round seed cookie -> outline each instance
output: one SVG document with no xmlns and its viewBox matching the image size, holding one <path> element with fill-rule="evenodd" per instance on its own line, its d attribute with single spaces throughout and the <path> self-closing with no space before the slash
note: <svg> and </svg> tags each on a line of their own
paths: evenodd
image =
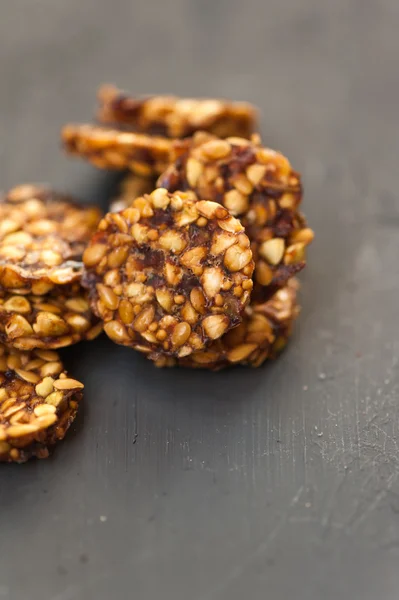
<svg viewBox="0 0 399 600">
<path fill-rule="evenodd" d="M 67 284 L 80 279 L 82 270 L 82 254 L 101 217 L 100 209 L 92 206 L 79 206 L 66 197 L 41 187 L 30 185 L 24 185 L 12 189 L 0 202 L 0 288 L 25 293 L 32 292 L 41 296 L 56 286 Z"/>
<path fill-rule="evenodd" d="M 170 163 L 170 155 L 172 148 L 172 140 L 162 137 L 157 137 L 144 134 L 125 131 L 120 128 L 109 128 L 88 124 L 75 125 L 71 124 L 65 126 L 62 131 L 62 138 L 65 149 L 71 154 L 81 156 L 99 168 L 119 170 L 130 170 L 141 176 L 148 177 L 162 173 Z"/>
<path fill-rule="evenodd" d="M 204 347 L 240 322 L 242 313 L 249 301 L 252 288 L 253 261 L 249 241 L 240 222 L 217 203 L 197 200 L 193 193 L 168 194 L 165 189 L 156 189 L 152 194 L 135 199 L 131 207 L 120 213 L 110 213 L 103 219 L 84 254 L 85 271 L 82 282 L 89 290 L 93 310 L 104 322 L 104 330 L 115 342 L 129 346 L 153 356 L 160 352 L 173 356 L 186 356 Z"/>
<path fill-rule="evenodd" d="M 66 347 L 82 340 L 93 340 L 102 332 L 102 325 L 91 311 L 86 292 L 77 284 L 68 286 L 62 286 L 61 291 L 56 293 L 52 292 L 44 296 L 26 295 L 18 295 L 0 291 L 0 341 L 12 346 L 21 350 L 30 350 L 34 348 L 42 348 L 46 349 Z"/>
<path fill-rule="evenodd" d="M 249 137 L 255 130 L 257 123 L 257 112 L 254 106 L 245 102 L 234 102 L 218 99 L 202 99 L 180 98 L 172 96 L 157 96 L 138 98 L 125 93 L 110 85 L 100 87 L 98 94 L 99 108 L 97 116 L 100 122 L 111 124 L 123 124 L 131 126 L 135 131 L 172 138 L 183 138 L 191 135 L 199 130 L 207 131 L 221 137 L 234 136 Z"/>
<path fill-rule="evenodd" d="M 83 384 L 73 379 L 68 378 L 58 354 L 54 351 L 38 350 L 31 352 L 21 352 L 0 344 L 0 462 L 24 462 L 31 457 L 46 458 L 49 454 L 49 449 L 58 441 L 62 439 L 75 417 L 82 394 Z"/>
<path fill-rule="evenodd" d="M 242 323 L 214 342 L 206 349 L 183 358 L 176 358 L 165 356 L 158 357 L 155 361 L 156 366 L 161 367 L 181 366 L 191 368 L 201 368 L 215 371 L 238 364 L 255 367 L 261 366 L 265 360 L 275 358 L 285 346 L 291 333 L 294 322 L 299 313 L 299 307 L 297 303 L 298 282 L 292 279 L 287 282 L 285 287 L 279 290 L 264 304 L 250 304 L 246 309 Z"/>
<path fill-rule="evenodd" d="M 299 174 L 292 170 L 290 163 L 281 153 L 262 146 L 258 137 L 253 135 L 252 142 L 242 138 L 229 138 L 222 140 L 200 131 L 193 138 L 184 154 L 180 143 L 175 161 L 158 180 L 158 185 L 172 192 L 176 190 L 192 190 L 201 198 L 206 198 L 222 204 L 235 216 L 239 217 L 250 239 L 255 263 L 255 281 L 262 287 L 267 286 L 260 295 L 270 295 L 305 265 L 305 247 L 313 240 L 313 233 L 298 210 L 302 197 L 302 189 Z"/>
<path fill-rule="evenodd" d="M 113 199 L 109 207 L 109 212 L 119 212 L 130 206 L 134 199 L 145 194 L 150 193 L 156 188 L 156 178 L 147 178 L 139 176 L 133 173 L 131 173 L 124 178 L 121 184 L 118 196 Z"/>
</svg>

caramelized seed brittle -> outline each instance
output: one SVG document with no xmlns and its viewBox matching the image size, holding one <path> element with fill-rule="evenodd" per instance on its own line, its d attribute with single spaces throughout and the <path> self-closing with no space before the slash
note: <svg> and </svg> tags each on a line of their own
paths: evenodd
<svg viewBox="0 0 399 600">
<path fill-rule="evenodd" d="M 80 279 L 82 268 L 82 254 L 101 217 L 100 211 L 97 207 L 87 206 L 80 206 L 66 197 L 41 187 L 30 185 L 23 185 L 13 189 L 0 201 L 0 287 L 9 290 L 15 290 L 19 293 L 33 293 L 43 295 L 57 285 L 64 285 Z"/>
<path fill-rule="evenodd" d="M 18 295 L 6 292 L 0 292 L 0 341 L 21 350 L 30 350 L 36 348 L 47 349 L 65 347 L 83 340 L 92 340 L 102 332 L 102 325 L 91 311 L 86 293 L 77 283 L 67 286 L 63 286 L 59 290 L 50 292 L 44 296 L 28 295 Z"/>
<path fill-rule="evenodd" d="M 298 283 L 292 279 L 287 282 L 286 286 L 277 291 L 266 303 L 260 304 L 251 303 L 246 309 L 242 323 L 211 344 L 208 348 L 185 357 L 178 358 L 159 355 L 155 360 L 156 366 L 161 367 L 181 366 L 191 368 L 202 368 L 216 371 L 236 364 L 258 367 L 266 360 L 275 358 L 285 346 L 291 333 L 293 324 L 299 313 L 299 307 L 297 303 L 297 295 Z"/>
<path fill-rule="evenodd" d="M 46 458 L 50 448 L 63 438 L 74 419 L 82 396 L 83 383 L 67 377 L 58 353 L 47 350 L 38 350 L 31 352 L 23 352 L 0 345 L 0 462 L 24 462 L 31 457 Z"/>
<path fill-rule="evenodd" d="M 88 124 L 75 125 L 71 124 L 65 126 L 62 131 L 62 138 L 65 149 L 71 154 L 81 156 L 99 168 L 119 170 L 128 169 L 143 177 L 149 177 L 162 173 L 170 163 L 170 157 L 172 149 L 172 140 L 163 137 L 125 131 L 120 128 L 110 128 Z"/>
<path fill-rule="evenodd" d="M 313 233 L 298 210 L 302 197 L 302 189 L 299 174 L 293 171 L 289 161 L 280 153 L 262 146 L 257 136 L 250 141 L 242 138 L 232 137 L 223 140 L 199 131 L 190 141 L 185 141 L 187 151 L 182 151 L 182 143 L 178 143 L 175 161 L 158 180 L 158 185 L 172 192 L 176 190 L 192 190 L 200 197 L 220 203 L 240 219 L 250 240 L 255 262 L 255 281 L 259 298 L 266 299 L 305 265 L 305 248 L 313 240 Z"/>
<path fill-rule="evenodd" d="M 239 221 L 230 215 L 228 211 L 217 203 L 197 200 L 193 193 L 181 193 L 169 194 L 165 189 L 158 189 L 148 195 L 134 199 L 131 207 L 119 213 L 110 213 L 103 219 L 84 254 L 85 271 L 83 283 L 89 290 L 93 310 L 104 322 L 104 331 L 114 341 L 140 350 L 151 355 L 158 352 L 173 356 L 187 356 L 218 338 L 241 321 L 241 315 L 250 298 L 252 286 L 253 261 L 249 241 Z"/>
<path fill-rule="evenodd" d="M 101 122 L 109 124 L 124 124 L 132 127 L 135 131 L 172 138 L 183 138 L 191 135 L 199 130 L 207 131 L 221 137 L 234 136 L 249 137 L 256 128 L 257 112 L 253 105 L 246 102 L 234 102 L 218 99 L 204 99 L 180 98 L 172 96 L 157 96 L 138 98 L 122 92 L 113 86 L 107 85 L 100 88 L 98 95 L 99 105 L 98 118 Z"/>
</svg>

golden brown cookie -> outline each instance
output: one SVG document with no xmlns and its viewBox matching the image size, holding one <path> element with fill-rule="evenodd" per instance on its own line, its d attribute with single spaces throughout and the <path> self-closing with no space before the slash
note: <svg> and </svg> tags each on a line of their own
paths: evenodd
<svg viewBox="0 0 399 600">
<path fill-rule="evenodd" d="M 108 124 L 123 124 L 131 127 L 134 131 L 171 138 L 182 138 L 190 136 L 198 130 L 207 131 L 221 137 L 236 136 L 248 137 L 255 131 L 257 124 L 257 112 L 254 106 L 246 102 L 235 102 L 219 99 L 204 99 L 180 98 L 172 96 L 154 96 L 138 98 L 125 93 L 111 85 L 101 87 L 98 94 L 99 108 L 97 115 L 100 122 Z"/>
<path fill-rule="evenodd" d="M 83 340 L 93 340 L 102 332 L 102 325 L 91 311 L 87 297 L 87 293 L 77 283 L 67 286 L 62 286 L 61 290 L 56 292 L 53 291 L 44 296 L 26 295 L 18 295 L 7 292 L 0 292 L 0 341 L 21 350 L 30 350 L 36 348 L 52 349 L 68 346 Z"/>
<path fill-rule="evenodd" d="M 49 455 L 49 449 L 64 437 L 75 417 L 82 394 L 83 384 L 76 380 L 68 378 L 58 354 L 53 351 L 37 350 L 33 352 L 20 352 L 0 344 L 0 462 L 24 462 L 32 457 L 45 458 Z"/>
<path fill-rule="evenodd" d="M 97 167 L 105 169 L 122 170 L 128 169 L 143 177 L 149 177 L 160 174 L 170 163 L 170 155 L 172 148 L 172 140 L 163 137 L 125 131 L 120 128 L 110 128 L 89 124 L 65 125 L 62 131 L 62 138 L 65 149 L 71 154 L 79 156 L 86 159 Z"/>
<path fill-rule="evenodd" d="M 41 187 L 29 185 L 13 188 L 0 202 L 0 288 L 7 290 L 13 290 L 19 293 L 45 294 L 56 286 L 61 286 L 80 280 L 82 269 L 82 254 L 101 217 L 101 213 L 98 207 L 78 205 L 66 197 Z"/>
<path fill-rule="evenodd" d="M 293 171 L 288 159 L 278 152 L 262 146 L 257 135 L 251 141 L 241 138 L 229 138 L 225 140 L 200 132 L 193 137 L 192 142 L 186 142 L 187 151 L 182 153 L 183 144 L 179 142 L 176 160 L 158 180 L 158 185 L 172 192 L 178 190 L 193 190 L 199 197 L 218 202 L 240 219 L 250 240 L 255 262 L 255 281 L 261 286 L 260 297 L 266 292 L 266 297 L 285 284 L 288 279 L 305 265 L 305 247 L 313 238 L 313 233 L 298 210 L 302 197 L 302 188 L 299 174 Z"/>
<path fill-rule="evenodd" d="M 169 194 L 165 189 L 158 189 L 150 194 L 136 199 L 131 207 L 120 213 L 110 213 L 103 219 L 84 254 L 85 271 L 83 281 L 89 292 L 93 311 L 104 321 L 104 330 L 115 342 L 127 345 L 154 356 L 161 352 L 168 355 L 181 357 L 203 348 L 240 322 L 242 313 L 249 301 L 252 288 L 253 261 L 248 239 L 241 224 L 217 203 L 197 200 L 193 193 L 181 193 Z"/>
<path fill-rule="evenodd" d="M 299 313 L 297 298 L 298 283 L 294 278 L 287 282 L 286 286 L 279 290 L 264 304 L 250 304 L 246 309 L 242 323 L 214 342 L 204 350 L 182 358 L 163 356 L 158 357 L 155 362 L 156 366 L 161 367 L 181 366 L 191 368 L 201 368 L 216 371 L 236 364 L 257 367 L 261 366 L 265 360 L 276 358 L 278 354 L 285 346 L 291 333 L 293 324 Z"/>
</svg>

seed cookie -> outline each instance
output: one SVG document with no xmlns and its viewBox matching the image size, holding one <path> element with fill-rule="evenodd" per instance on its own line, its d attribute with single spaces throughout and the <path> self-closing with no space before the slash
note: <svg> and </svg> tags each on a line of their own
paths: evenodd
<svg viewBox="0 0 399 600">
<path fill-rule="evenodd" d="M 64 437 L 75 416 L 82 397 L 83 384 L 76 380 L 68 378 L 58 354 L 53 351 L 37 350 L 33 352 L 22 352 L 0 344 L 0 462 L 24 462 L 32 457 L 45 458 L 49 455 L 49 449 Z"/>
<path fill-rule="evenodd" d="M 138 132 L 163 136 L 170 138 L 182 138 L 190 136 L 198 130 L 206 131 L 221 137 L 236 136 L 249 137 L 254 131 L 257 125 L 257 112 L 254 106 L 246 102 L 234 102 L 218 99 L 202 99 L 180 98 L 172 96 L 157 96 L 138 98 L 125 93 L 111 85 L 107 85 L 100 88 L 98 94 L 99 106 L 97 117 L 100 122 L 108 124 L 122 124 L 127 125 Z"/>
<path fill-rule="evenodd" d="M 120 128 L 109 128 L 96 125 L 86 124 L 77 125 L 71 124 L 65 126 L 62 131 L 62 138 L 65 149 L 71 154 L 79 156 L 86 159 L 94 165 L 103 169 L 123 170 L 128 169 L 143 177 L 150 177 L 162 173 L 170 163 L 170 157 L 172 149 L 172 140 L 162 137 L 126 131 Z"/>
<path fill-rule="evenodd" d="M 47 293 L 55 287 L 71 283 L 80 279 L 82 270 L 82 254 L 101 217 L 101 211 L 96 207 L 79 205 L 64 196 L 38 186 L 24 185 L 12 189 L 0 202 L 0 288 L 8 290 L 14 290 L 18 293 L 32 293 L 42 295 Z"/>
<path fill-rule="evenodd" d="M 287 282 L 286 286 L 278 291 L 264 304 L 250 304 L 246 309 L 242 323 L 214 342 L 204 350 L 183 358 L 176 358 L 165 356 L 158 357 L 155 362 L 156 366 L 161 367 L 181 366 L 191 368 L 201 368 L 216 371 L 236 364 L 257 367 L 261 366 L 266 360 L 275 358 L 285 346 L 291 333 L 293 324 L 299 313 L 297 298 L 298 283 L 294 278 Z"/>
<path fill-rule="evenodd" d="M 290 163 L 281 153 L 262 146 L 258 137 L 254 136 L 251 141 L 242 138 L 232 137 L 223 140 L 199 131 L 193 138 L 191 143 L 187 143 L 187 150 L 183 154 L 180 145 L 175 161 L 158 180 L 158 185 L 172 192 L 176 190 L 193 190 L 199 197 L 218 202 L 240 219 L 250 240 L 255 262 L 255 281 L 261 286 L 267 286 L 267 294 L 272 294 L 305 265 L 305 248 L 313 238 L 313 233 L 298 210 L 302 197 L 302 189 L 299 174 L 292 170 Z"/>
<path fill-rule="evenodd" d="M 44 296 L 26 295 L 19 295 L 0 291 L 0 341 L 21 350 L 30 350 L 34 348 L 53 349 L 68 346 L 83 340 L 93 340 L 102 332 L 102 325 L 91 311 L 86 292 L 77 284 L 62 287 L 62 291 L 50 293 Z"/>
<path fill-rule="evenodd" d="M 218 338 L 241 321 L 243 310 L 249 301 L 253 283 L 251 278 L 254 266 L 249 241 L 239 221 L 230 215 L 226 209 L 214 202 L 198 201 L 193 193 L 181 193 L 169 194 L 165 189 L 158 189 L 150 194 L 133 200 L 132 207 L 118 213 L 110 213 L 103 219 L 84 254 L 85 271 L 82 284 L 89 289 L 92 309 L 104 322 L 104 330 L 115 342 L 129 346 L 152 356 L 162 353 L 172 356 L 187 356 Z"/>
</svg>

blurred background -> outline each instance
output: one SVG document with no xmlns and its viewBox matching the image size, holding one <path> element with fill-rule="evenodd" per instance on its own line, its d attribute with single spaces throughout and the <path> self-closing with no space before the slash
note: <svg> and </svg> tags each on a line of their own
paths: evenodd
<svg viewBox="0 0 399 600">
<path fill-rule="evenodd" d="M 3 190 L 22 182 L 48 182 L 87 201 L 106 203 L 115 179 L 63 154 L 58 133 L 67 121 L 85 122 L 93 117 L 97 86 L 108 81 L 137 94 L 167 93 L 248 100 L 261 108 L 263 143 L 284 152 L 303 177 L 305 190 L 304 211 L 316 235 L 301 293 L 303 309 L 292 343 L 275 366 L 254 372 L 237 371 L 217 376 L 158 371 L 103 339 L 86 351 L 80 347 L 66 352 L 74 376 L 87 382 L 86 409 L 75 434 L 59 448 L 54 460 L 0 470 L 0 600 L 103 600 L 133 597 L 139 600 L 235 600 L 239 598 L 286 600 L 395 600 L 399 597 L 398 368 L 398 202 L 399 10 L 398 0 L 145 0 L 3 0 L 0 17 L 0 186 Z"/>
<path fill-rule="evenodd" d="M 48 174 L 45 156 L 58 150 L 58 129 L 67 120 L 83 120 L 92 116 L 96 87 L 104 81 L 110 81 L 137 93 L 173 93 L 189 96 L 224 96 L 252 101 L 261 107 L 263 119 L 263 133 L 266 143 L 284 150 L 307 177 L 322 177 L 326 169 L 335 167 L 350 171 L 352 179 L 377 176 L 369 172 L 365 159 L 381 151 L 380 143 L 383 138 L 387 157 L 394 155 L 396 137 L 392 127 L 397 97 L 397 78 L 396 74 L 398 5 L 394 0 L 337 0 L 331 3 L 314 0 L 269 1 L 257 0 L 173 0 L 169 2 L 117 0 L 113 3 L 102 0 L 55 2 L 48 0 L 15 0 L 3 6 L 1 22 L 1 65 L 2 89 L 1 133 L 8 143 L 1 146 L 2 186 L 27 178 L 40 178 L 67 186 L 75 165 L 60 158 Z M 22 171 L 12 152 L 21 152 L 21 146 L 31 150 L 30 162 Z M 348 159 L 355 161 L 349 169 Z"/>
</svg>

